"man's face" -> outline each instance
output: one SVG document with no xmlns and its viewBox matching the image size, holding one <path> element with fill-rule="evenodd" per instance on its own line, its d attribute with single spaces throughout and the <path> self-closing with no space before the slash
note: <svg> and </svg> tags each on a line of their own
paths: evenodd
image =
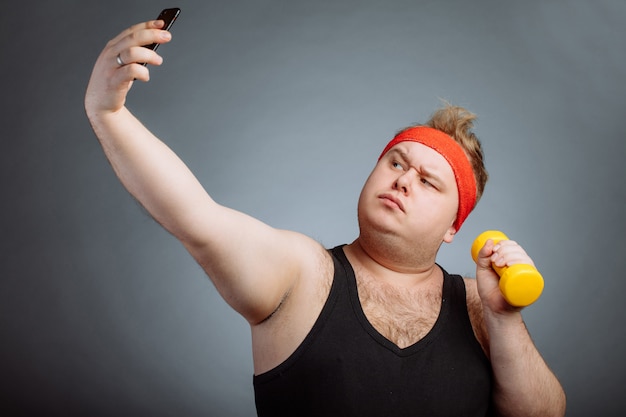
<svg viewBox="0 0 626 417">
<path fill-rule="evenodd" d="M 458 209 L 458 191 L 453 171 L 443 156 L 431 148 L 420 143 L 407 141 L 399 143 L 388 151 L 380 160 L 365 183 L 359 201 L 359 220 L 361 228 L 373 228 L 375 232 L 396 235 L 409 243 L 423 240 L 451 242 L 455 231 L 453 225 Z"/>
</svg>

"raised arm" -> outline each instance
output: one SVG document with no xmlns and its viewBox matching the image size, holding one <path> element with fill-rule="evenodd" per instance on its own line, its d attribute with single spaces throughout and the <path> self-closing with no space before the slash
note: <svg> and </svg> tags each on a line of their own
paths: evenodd
<svg viewBox="0 0 626 417">
<path fill-rule="evenodd" d="M 548 367 L 533 343 L 521 315 L 521 309 L 510 306 L 501 294 L 498 285 L 499 277 L 491 267 L 492 262 L 501 267 L 518 263 L 533 264 L 526 252 L 514 241 L 501 241 L 496 245 L 489 239 L 479 253 L 477 263 L 477 280 L 478 292 L 482 301 L 484 321 L 488 335 L 489 343 L 488 348 L 495 381 L 493 397 L 497 415 L 505 416 L 548 417 L 564 415 L 566 402 L 564 392 L 558 380 Z"/>
<path fill-rule="evenodd" d="M 192 255 L 203 267 L 227 302 L 252 323 L 258 323 L 270 315 L 299 278 L 312 250 L 316 250 L 318 244 L 300 234 L 275 229 L 246 215 L 217 204 L 208 194 L 183 162 L 161 141 L 152 134 L 125 106 L 126 96 L 135 80 L 149 81 L 149 68 L 138 63 L 161 65 L 162 59 L 157 53 L 141 46 L 149 44 L 170 42 L 171 34 L 161 29 L 163 21 L 150 21 L 130 27 L 109 42 L 96 61 L 86 93 L 85 108 L 91 124 L 115 172 L 125 187 L 161 225 L 181 241 Z"/>
</svg>

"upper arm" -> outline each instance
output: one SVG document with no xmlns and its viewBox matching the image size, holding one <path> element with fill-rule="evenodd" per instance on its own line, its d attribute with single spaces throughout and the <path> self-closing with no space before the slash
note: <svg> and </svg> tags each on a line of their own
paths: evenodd
<svg viewBox="0 0 626 417">
<path fill-rule="evenodd" d="M 277 229 L 243 213 L 213 203 L 213 207 L 205 213 L 197 217 L 192 233 L 183 234 L 178 237 L 197 262 L 201 265 L 227 303 L 251 323 L 259 323 L 272 314 L 291 290 L 306 273 L 316 267 L 319 257 L 325 250 L 319 243 L 299 233 Z"/>
<path fill-rule="evenodd" d="M 489 356 L 489 339 L 483 316 L 482 304 L 479 296 L 475 279 L 468 278 L 464 278 L 466 293 L 466 301 L 469 318 L 476 338 L 480 344 L 488 358 Z"/>
</svg>

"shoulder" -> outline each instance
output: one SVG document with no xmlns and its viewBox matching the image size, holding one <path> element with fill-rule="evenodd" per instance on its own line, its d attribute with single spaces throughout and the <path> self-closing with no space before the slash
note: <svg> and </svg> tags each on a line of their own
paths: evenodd
<svg viewBox="0 0 626 417">
<path fill-rule="evenodd" d="M 471 324 L 475 335 L 486 355 L 489 356 L 489 340 L 483 316 L 483 311 L 482 304 L 478 292 L 476 280 L 472 278 L 468 278 L 464 277 L 463 280 L 465 284 L 467 309 Z"/>
<path fill-rule="evenodd" d="M 310 237 L 293 232 L 288 232 L 291 236 L 291 247 L 292 255 L 298 264 L 297 273 L 291 285 L 284 294 L 280 303 L 270 316 L 273 320 L 278 316 L 286 314 L 293 314 L 294 310 L 299 311 L 310 309 L 316 311 L 327 297 L 332 285 L 334 270 L 334 263 L 332 253 L 320 243 Z"/>
<path fill-rule="evenodd" d="M 300 235 L 296 233 L 297 238 L 293 240 L 292 244 L 298 246 L 297 253 L 297 257 L 300 265 L 301 283 L 309 280 L 318 281 L 321 276 L 326 276 L 334 270 L 334 263 L 333 256 L 330 250 L 317 241 L 305 235 Z"/>
</svg>

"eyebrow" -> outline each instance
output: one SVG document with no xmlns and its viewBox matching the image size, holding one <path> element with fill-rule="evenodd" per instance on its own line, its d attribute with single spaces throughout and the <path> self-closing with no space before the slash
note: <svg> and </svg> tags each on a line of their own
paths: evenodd
<svg viewBox="0 0 626 417">
<path fill-rule="evenodd" d="M 447 185 L 442 178 L 438 175 L 431 171 L 426 168 L 422 167 L 418 172 L 423 176 L 427 178 L 433 182 L 436 183 L 437 187 L 441 189 L 445 188 Z"/>
<path fill-rule="evenodd" d="M 442 178 L 442 177 L 427 168 L 423 166 L 417 167 L 413 166 L 420 175 L 429 179 L 436 183 L 439 188 L 443 188 L 447 185 Z M 411 162 L 408 153 L 403 150 L 398 148 L 394 148 L 387 153 L 391 155 L 395 154 L 399 156 L 403 160 L 408 163 Z"/>
</svg>

